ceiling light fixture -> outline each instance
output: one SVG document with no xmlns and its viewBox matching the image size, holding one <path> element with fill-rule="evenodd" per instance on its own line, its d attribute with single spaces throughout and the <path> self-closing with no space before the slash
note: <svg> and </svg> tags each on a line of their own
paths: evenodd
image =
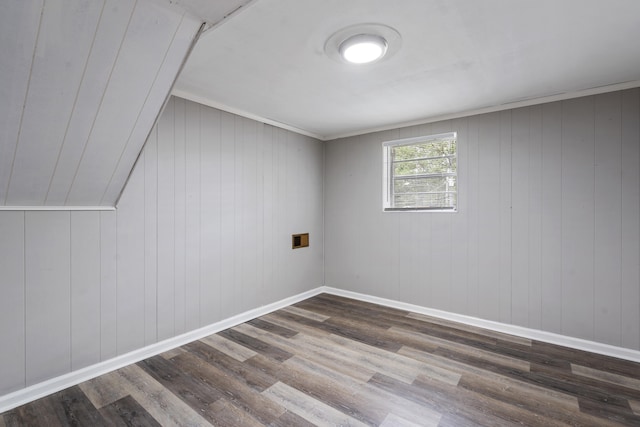
<svg viewBox="0 0 640 427">
<path fill-rule="evenodd" d="M 367 23 L 350 26 L 336 32 L 326 41 L 324 49 L 327 56 L 341 63 L 354 64 L 369 64 L 389 59 L 394 54 L 399 50 L 402 40 L 400 34 L 393 28 L 380 24 Z"/>
<path fill-rule="evenodd" d="M 339 47 L 339 51 L 342 57 L 348 62 L 356 64 L 364 64 L 376 61 L 382 58 L 385 54 L 387 50 L 387 41 L 381 36 L 370 34 L 359 34 L 351 37 L 342 42 Z"/>
</svg>

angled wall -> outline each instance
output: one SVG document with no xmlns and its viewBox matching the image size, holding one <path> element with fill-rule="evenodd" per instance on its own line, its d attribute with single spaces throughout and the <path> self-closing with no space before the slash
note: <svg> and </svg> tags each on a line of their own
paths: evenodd
<svg viewBox="0 0 640 427">
<path fill-rule="evenodd" d="M 640 89 L 629 90 L 382 132 L 332 141 L 326 144 L 325 199 L 325 285 L 447 311 L 604 343 L 636 350 L 640 349 Z M 459 145 L 459 211 L 455 213 L 382 213 L 382 141 L 457 130 Z"/>
<path fill-rule="evenodd" d="M 199 20 L 174 7 L 144 0 L 7 0 L 0 2 L 0 165 L 0 206 L 113 206 L 168 94 L 201 24 Z"/>
<path fill-rule="evenodd" d="M 34 212 L 30 211 L 0 212 L 0 343 L 0 396 L 209 324 L 319 286 L 323 284 L 323 147 L 319 141 L 173 97 L 147 142 L 116 211 Z M 310 248 L 291 250 L 291 233 L 310 232 Z"/>
</svg>

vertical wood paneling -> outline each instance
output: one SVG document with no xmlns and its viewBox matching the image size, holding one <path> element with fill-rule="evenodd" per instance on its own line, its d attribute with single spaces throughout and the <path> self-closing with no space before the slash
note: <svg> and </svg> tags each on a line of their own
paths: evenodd
<svg viewBox="0 0 640 427">
<path fill-rule="evenodd" d="M 241 309 L 245 310 L 251 307 L 255 307 L 257 303 L 258 278 L 259 268 L 257 257 L 258 247 L 253 243 L 257 241 L 258 219 L 256 207 L 258 203 L 258 193 L 262 191 L 257 178 L 257 122 L 246 119 L 244 123 L 244 175 L 243 173 L 245 191 L 241 207 L 246 219 L 243 229 L 243 254 L 244 258 L 243 269 L 245 286 L 243 288 L 245 292 L 242 297 L 243 305 Z"/>
<path fill-rule="evenodd" d="M 0 300 L 0 342 L 5 343 L 0 352 L 0 396 L 25 386 L 25 280 L 24 261 L 25 239 L 24 212 L 5 212 L 0 217 L 0 263 L 2 296 Z"/>
<path fill-rule="evenodd" d="M 500 223 L 499 240 L 500 250 L 499 273 L 499 288 L 500 310 L 499 321 L 506 323 L 512 323 L 512 293 L 511 289 L 512 277 L 512 237 L 511 233 L 512 221 L 512 119 L 512 113 L 508 110 L 500 113 L 500 137 L 500 149 L 499 204 L 499 219 Z"/>
<path fill-rule="evenodd" d="M 186 106 L 185 132 L 186 144 L 185 160 L 186 164 L 185 186 L 186 196 L 185 207 L 186 211 L 185 226 L 185 258 L 185 284 L 186 330 L 192 330 L 201 326 L 200 301 L 200 270 L 201 266 L 200 253 L 201 244 L 200 233 L 200 226 L 201 220 L 200 216 L 201 190 L 200 168 L 201 150 L 201 108 L 196 103 L 188 102 Z"/>
<path fill-rule="evenodd" d="M 621 119 L 622 131 L 622 227 L 624 231 L 621 244 L 622 250 L 621 328 L 622 334 L 622 345 L 629 348 L 640 349 L 640 212 L 640 89 L 635 89 L 628 91 L 622 92 L 622 115 Z"/>
<path fill-rule="evenodd" d="M 174 232 L 174 278 L 175 296 L 174 303 L 175 307 L 174 328 L 175 334 L 185 333 L 186 327 L 186 214 L 186 143 L 185 139 L 186 133 L 186 101 L 175 97 L 175 133 L 174 156 L 174 219 L 175 223 Z"/>
<path fill-rule="evenodd" d="M 101 331 L 100 330 L 101 346 L 101 360 L 105 360 L 117 356 L 117 237 L 117 216 L 116 212 L 110 211 L 102 211 L 100 215 L 100 255 L 101 259 L 100 272 L 101 276 L 100 307 Z"/>
<path fill-rule="evenodd" d="M 254 245 L 254 250 L 256 251 L 255 266 L 254 272 L 256 276 L 256 282 L 252 291 L 253 306 L 262 306 L 265 299 L 264 291 L 265 279 L 264 275 L 265 271 L 265 261 L 266 255 L 264 250 L 265 232 L 266 198 L 265 197 L 265 163 L 268 161 L 265 156 L 265 149 L 266 141 L 264 137 L 266 125 L 261 123 L 256 123 L 255 133 L 254 137 L 256 141 L 256 171 L 255 175 L 256 195 L 256 199 L 253 208 L 255 210 L 256 226 L 254 241 L 260 243 Z"/>
<path fill-rule="evenodd" d="M 221 319 L 221 307 L 232 309 L 231 298 L 227 304 L 221 305 L 221 290 L 228 286 L 233 286 L 232 282 L 227 282 L 222 279 L 223 275 L 224 261 L 228 262 L 232 255 L 222 241 L 223 231 L 231 238 L 233 230 L 222 228 L 221 213 L 233 207 L 233 193 L 227 192 L 225 187 L 229 184 L 223 167 L 229 160 L 222 161 L 222 149 L 232 142 L 233 134 L 227 139 L 223 129 L 224 123 L 221 119 L 221 113 L 209 108 L 201 107 L 201 141 L 200 145 L 201 155 L 201 228 L 200 232 L 201 244 L 200 290 L 201 294 L 201 321 L 205 325 Z M 222 114 L 225 119 L 233 121 L 233 116 Z"/>
<path fill-rule="evenodd" d="M 541 217 L 542 177 L 541 173 L 542 163 L 542 106 L 534 106 L 530 108 L 529 159 L 528 169 L 529 174 L 527 194 L 529 199 L 528 208 L 528 255 L 529 259 L 528 278 L 528 327 L 537 329 L 541 327 L 541 237 L 542 221 Z"/>
<path fill-rule="evenodd" d="M 71 371 L 71 304 L 70 281 L 70 212 L 25 212 L 25 259 L 26 311 L 26 386 L 30 385 Z"/>
<path fill-rule="evenodd" d="M 138 163 L 131 176 L 127 188 L 121 199 L 117 212 L 117 330 L 117 353 L 122 354 L 143 347 L 145 343 L 145 220 L 144 176 L 145 172 L 144 163 Z"/>
<path fill-rule="evenodd" d="M 287 196 L 293 188 L 292 184 L 289 180 L 289 173 L 290 169 L 293 165 L 290 158 L 289 133 L 282 129 L 278 129 L 278 142 L 279 146 L 277 171 L 278 175 L 277 200 L 279 201 L 276 219 L 277 232 L 277 236 L 283 236 L 282 241 L 286 235 L 286 240 L 290 243 L 291 227 L 290 221 L 291 215 L 291 198 Z M 289 245 L 285 246 L 277 245 L 277 260 L 278 264 L 282 263 L 287 257 L 287 255 L 292 253 Z M 278 271 L 277 279 L 287 287 L 291 286 L 291 274 L 287 271 Z M 282 290 L 275 288 L 272 297 L 276 299 L 282 298 Z"/>
<path fill-rule="evenodd" d="M 5 2 L 0 7 L 1 35 L 0 69 L 4 70 L 0 90 L 0 124 L 7 137 L 0 142 L 0 205 L 113 205 L 116 201 L 198 30 L 202 21 L 176 8 L 148 1 L 110 0 L 26 0 Z"/>
<path fill-rule="evenodd" d="M 40 26 L 41 14 L 44 4 L 44 0 L 27 0 L 23 1 L 6 1 L 0 2 L 0 16 L 10 18 L 3 19 L 0 28 L 0 40 L 20 40 L 20 44 L 8 43 L 0 43 L 0 67 L 3 71 L 3 77 L 0 82 L 0 128 L 3 132 L 3 136 L 0 140 L 0 204 L 6 204 L 7 187 L 9 182 L 15 151 L 17 147 L 24 103 L 28 93 L 33 54 L 36 44 Z"/>
<path fill-rule="evenodd" d="M 101 272 L 100 266 L 101 262 L 100 250 L 101 246 L 100 212 L 71 212 L 71 362 L 72 371 L 97 363 L 101 360 L 100 320 Z"/>
<path fill-rule="evenodd" d="M 595 288 L 594 297 L 594 340 L 614 345 L 621 345 L 620 314 L 621 310 L 622 208 L 621 93 L 612 93 L 595 97 L 595 201 L 594 284 Z"/>
<path fill-rule="evenodd" d="M 562 270 L 563 288 L 563 333 L 587 339 L 593 339 L 594 305 L 594 147 L 594 104 L 593 97 L 563 101 L 562 156 L 562 250 L 563 266 Z"/>
<path fill-rule="evenodd" d="M 638 89 L 464 118 L 453 122 L 459 137 L 459 211 L 451 216 L 451 253 L 443 242 L 447 225 L 435 213 L 418 214 L 384 214 L 366 206 L 370 197 L 380 198 L 381 184 L 369 174 L 369 164 L 381 161 L 379 133 L 326 142 L 325 181 L 326 285 L 414 303 L 424 300 L 427 307 L 443 308 L 447 296 L 438 283 L 444 279 L 440 266 L 451 264 L 450 311 L 636 349 L 640 346 L 640 92 Z M 446 123 L 434 124 L 387 131 L 385 141 L 443 128 Z M 364 266 L 384 273 L 369 275 L 365 284 L 356 277 Z M 348 236 L 363 235 L 358 248 L 349 244 Z"/>
<path fill-rule="evenodd" d="M 221 234 L 221 244 L 220 263 L 220 284 L 225 284 L 217 289 L 219 292 L 217 301 L 235 301 L 235 295 L 236 279 L 235 275 L 236 271 L 234 252 L 236 251 L 237 235 L 235 216 L 236 196 L 235 180 L 236 154 L 236 143 L 235 138 L 236 132 L 235 117 L 223 112 L 220 119 L 220 157 L 226 161 L 220 163 L 220 178 L 219 182 L 221 197 L 219 230 L 224 230 L 224 234 Z M 232 312 L 233 306 L 226 304 L 219 307 L 218 315 L 224 317 L 229 316 Z"/>
<path fill-rule="evenodd" d="M 261 146 L 263 151 L 263 215 L 262 219 L 263 225 L 263 239 L 262 243 L 263 263 L 262 277 L 263 281 L 260 294 L 261 304 L 267 304 L 270 285 L 275 282 L 275 275 L 274 249 L 277 243 L 275 237 L 274 230 L 276 201 L 274 197 L 275 178 L 274 161 L 274 139 L 275 127 L 266 124 L 263 128 L 263 133 Z"/>
<path fill-rule="evenodd" d="M 229 178 L 233 181 L 234 189 L 235 206 L 233 219 L 235 232 L 233 237 L 235 248 L 233 259 L 234 279 L 231 289 L 231 299 L 236 302 L 239 307 L 244 306 L 245 302 L 245 289 L 246 285 L 245 278 L 245 264 L 246 252 L 251 249 L 244 249 L 244 236 L 246 232 L 245 228 L 248 221 L 248 215 L 243 204 L 248 189 L 245 186 L 245 177 L 244 175 L 246 167 L 245 160 L 245 119 L 241 117 L 235 117 L 234 122 L 234 141 L 233 172 Z M 243 248 L 242 252 L 237 249 Z"/>
<path fill-rule="evenodd" d="M 141 144 L 147 136 L 157 117 L 158 113 L 162 107 L 175 80 L 186 54 L 189 50 L 193 39 L 201 23 L 199 19 L 190 17 L 186 14 L 180 18 L 180 23 L 171 36 L 170 43 L 167 47 L 159 67 L 149 80 L 153 83 L 146 95 L 142 106 L 136 119 L 135 125 L 131 130 L 123 150 L 119 153 L 119 157 L 109 179 L 108 186 L 103 189 L 101 204 L 111 204 L 117 199 L 126 181 L 127 176 L 141 149 Z M 167 29 L 175 29 L 168 25 Z"/>
<path fill-rule="evenodd" d="M 70 0 L 69 2 L 53 1 L 45 1 L 39 33 L 39 37 L 34 54 L 34 60 L 29 78 L 29 91 L 25 100 L 19 136 L 7 196 L 7 203 L 17 205 L 43 204 L 45 199 L 67 128 L 73 112 L 100 17 L 103 9 L 104 1 L 81 0 Z M 55 99 L 55 108 L 50 104 Z"/>
<path fill-rule="evenodd" d="M 183 100 L 173 99 L 150 137 L 115 212 L 0 212 L 0 285 L 4 292 L 0 301 L 0 338 L 12 343 L 11 351 L 0 351 L 0 362 L 12 369 L 0 372 L 0 391 L 7 392 L 144 347 L 149 344 L 321 285 L 323 281 L 322 248 L 323 155 L 321 143 L 280 129 L 275 139 L 273 128 Z M 314 249 L 293 253 L 289 243 L 293 227 L 312 232 Z"/>
<path fill-rule="evenodd" d="M 499 213 L 500 201 L 500 117 L 498 113 L 480 116 L 478 127 L 478 184 L 477 188 L 478 228 L 477 234 L 479 243 L 478 256 L 478 281 L 479 285 L 478 316 L 493 320 L 500 320 L 500 270 L 496 267 L 500 259 L 500 240 L 495 234 L 500 228 L 500 217 Z"/>
<path fill-rule="evenodd" d="M 58 159 L 46 196 L 46 205 L 64 205 L 66 197 L 73 180 L 77 166 L 81 160 L 86 144 L 99 109 L 102 98 L 107 88 L 109 78 L 115 64 L 121 43 L 125 35 L 135 3 L 128 0 L 107 0 L 102 11 L 84 73 L 72 114 L 70 118 Z"/>
<path fill-rule="evenodd" d="M 562 303 L 563 299 L 562 288 L 562 106 L 560 102 L 543 105 L 542 168 L 542 219 L 541 242 L 542 247 L 541 272 L 541 298 L 542 314 L 541 325 L 542 329 L 557 333 L 562 333 Z"/>
<path fill-rule="evenodd" d="M 285 132 L 278 128 L 274 130 L 274 137 L 275 149 L 273 154 L 274 164 L 274 197 L 275 207 L 274 222 L 273 226 L 275 243 L 274 256 L 274 261 L 275 265 L 279 265 L 282 261 L 282 256 L 285 249 L 280 245 L 286 235 L 287 242 L 291 237 L 287 235 L 288 227 L 284 227 L 283 224 L 287 224 L 287 210 L 284 204 L 286 201 L 283 197 L 286 192 L 286 172 L 288 166 L 286 162 L 286 145 Z M 282 271 L 276 268 L 274 278 L 274 283 L 284 283 L 286 279 Z M 277 294 L 270 296 L 277 298 Z"/>
<path fill-rule="evenodd" d="M 144 165 L 144 283 L 144 298 L 145 304 L 144 308 L 145 322 L 145 343 L 150 344 L 158 341 L 157 317 L 158 267 L 158 127 L 156 126 L 151 133 L 138 163 Z"/>
<path fill-rule="evenodd" d="M 163 119 L 158 124 L 158 147 L 157 170 L 158 193 L 157 200 L 157 251 L 157 328 L 158 340 L 166 339 L 174 335 L 175 329 L 175 300 L 176 296 L 175 281 L 175 183 L 174 175 L 175 171 L 175 98 L 172 98 L 166 106 Z"/>
<path fill-rule="evenodd" d="M 66 199 L 67 203 L 79 205 L 95 200 L 97 193 L 102 200 L 118 162 L 143 111 L 145 103 L 153 86 L 154 78 L 161 67 L 168 48 L 183 18 L 169 9 L 151 2 L 137 2 L 133 12 L 127 33 L 119 52 L 117 62 L 111 74 L 108 87 L 101 101 L 101 105 L 90 135 L 81 161 L 76 168 L 75 178 L 71 186 Z M 125 93 L 127 102 L 122 101 Z"/>
<path fill-rule="evenodd" d="M 467 207 L 468 211 L 467 222 L 467 238 L 468 242 L 467 249 L 467 285 L 466 305 L 463 312 L 474 316 L 478 316 L 478 299 L 480 298 L 478 273 L 479 269 L 479 252 L 480 252 L 478 231 L 480 226 L 478 209 L 479 203 L 478 199 L 479 189 L 479 170 L 478 163 L 480 144 L 478 136 L 481 117 L 471 117 L 468 123 L 468 145 L 467 152 L 468 158 L 467 169 L 468 173 L 467 184 Z"/>
<path fill-rule="evenodd" d="M 511 291 L 512 301 L 512 322 L 517 325 L 528 326 L 529 322 L 529 241 L 529 178 L 530 136 L 530 107 L 512 111 L 512 287 Z"/>
</svg>

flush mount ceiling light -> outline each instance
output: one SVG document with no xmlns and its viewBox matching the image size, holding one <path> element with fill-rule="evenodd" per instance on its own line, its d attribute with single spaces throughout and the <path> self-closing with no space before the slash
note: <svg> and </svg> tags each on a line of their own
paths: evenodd
<svg viewBox="0 0 640 427">
<path fill-rule="evenodd" d="M 383 57 L 387 50 L 387 43 L 384 38 L 376 35 L 368 34 L 360 34 L 351 37 L 342 42 L 339 47 L 339 52 L 345 61 L 357 64 L 361 64 L 373 62 Z"/>
<path fill-rule="evenodd" d="M 355 64 L 364 64 L 386 60 L 399 50 L 401 43 L 401 38 L 399 33 L 392 28 L 381 24 L 360 24 L 345 28 L 333 34 L 327 41 L 325 45 L 325 53 L 334 60 L 344 63 Z"/>
</svg>

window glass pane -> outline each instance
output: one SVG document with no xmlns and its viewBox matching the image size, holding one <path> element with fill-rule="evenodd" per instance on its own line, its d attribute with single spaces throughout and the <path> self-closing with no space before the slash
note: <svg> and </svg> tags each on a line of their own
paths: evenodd
<svg viewBox="0 0 640 427">
<path fill-rule="evenodd" d="M 455 208 L 457 201 L 457 195 L 454 193 L 435 193 L 433 194 L 396 194 L 394 197 L 394 208 L 413 208 L 417 209 L 422 208 Z"/>
<path fill-rule="evenodd" d="M 455 155 L 456 151 L 456 140 L 436 140 L 423 143 L 413 144 L 415 145 L 396 146 L 392 148 L 393 154 L 393 160 L 403 160 L 420 158 L 439 157 L 449 155 Z"/>
<path fill-rule="evenodd" d="M 417 138 L 386 143 L 387 151 L 387 164 L 385 186 L 385 209 L 457 209 L 457 148 L 456 133 L 451 134 L 428 136 L 421 141 Z"/>
<path fill-rule="evenodd" d="M 455 191 L 455 177 L 451 177 L 452 179 L 446 179 L 450 177 L 407 178 L 398 178 L 394 178 L 395 194 L 402 193 L 427 192 L 432 192 Z"/>
<path fill-rule="evenodd" d="M 393 170 L 394 176 L 430 174 L 437 173 L 451 173 L 456 171 L 456 161 L 455 157 L 441 157 L 441 158 L 418 160 L 411 160 L 398 162 L 393 164 L 394 172 Z"/>
</svg>

